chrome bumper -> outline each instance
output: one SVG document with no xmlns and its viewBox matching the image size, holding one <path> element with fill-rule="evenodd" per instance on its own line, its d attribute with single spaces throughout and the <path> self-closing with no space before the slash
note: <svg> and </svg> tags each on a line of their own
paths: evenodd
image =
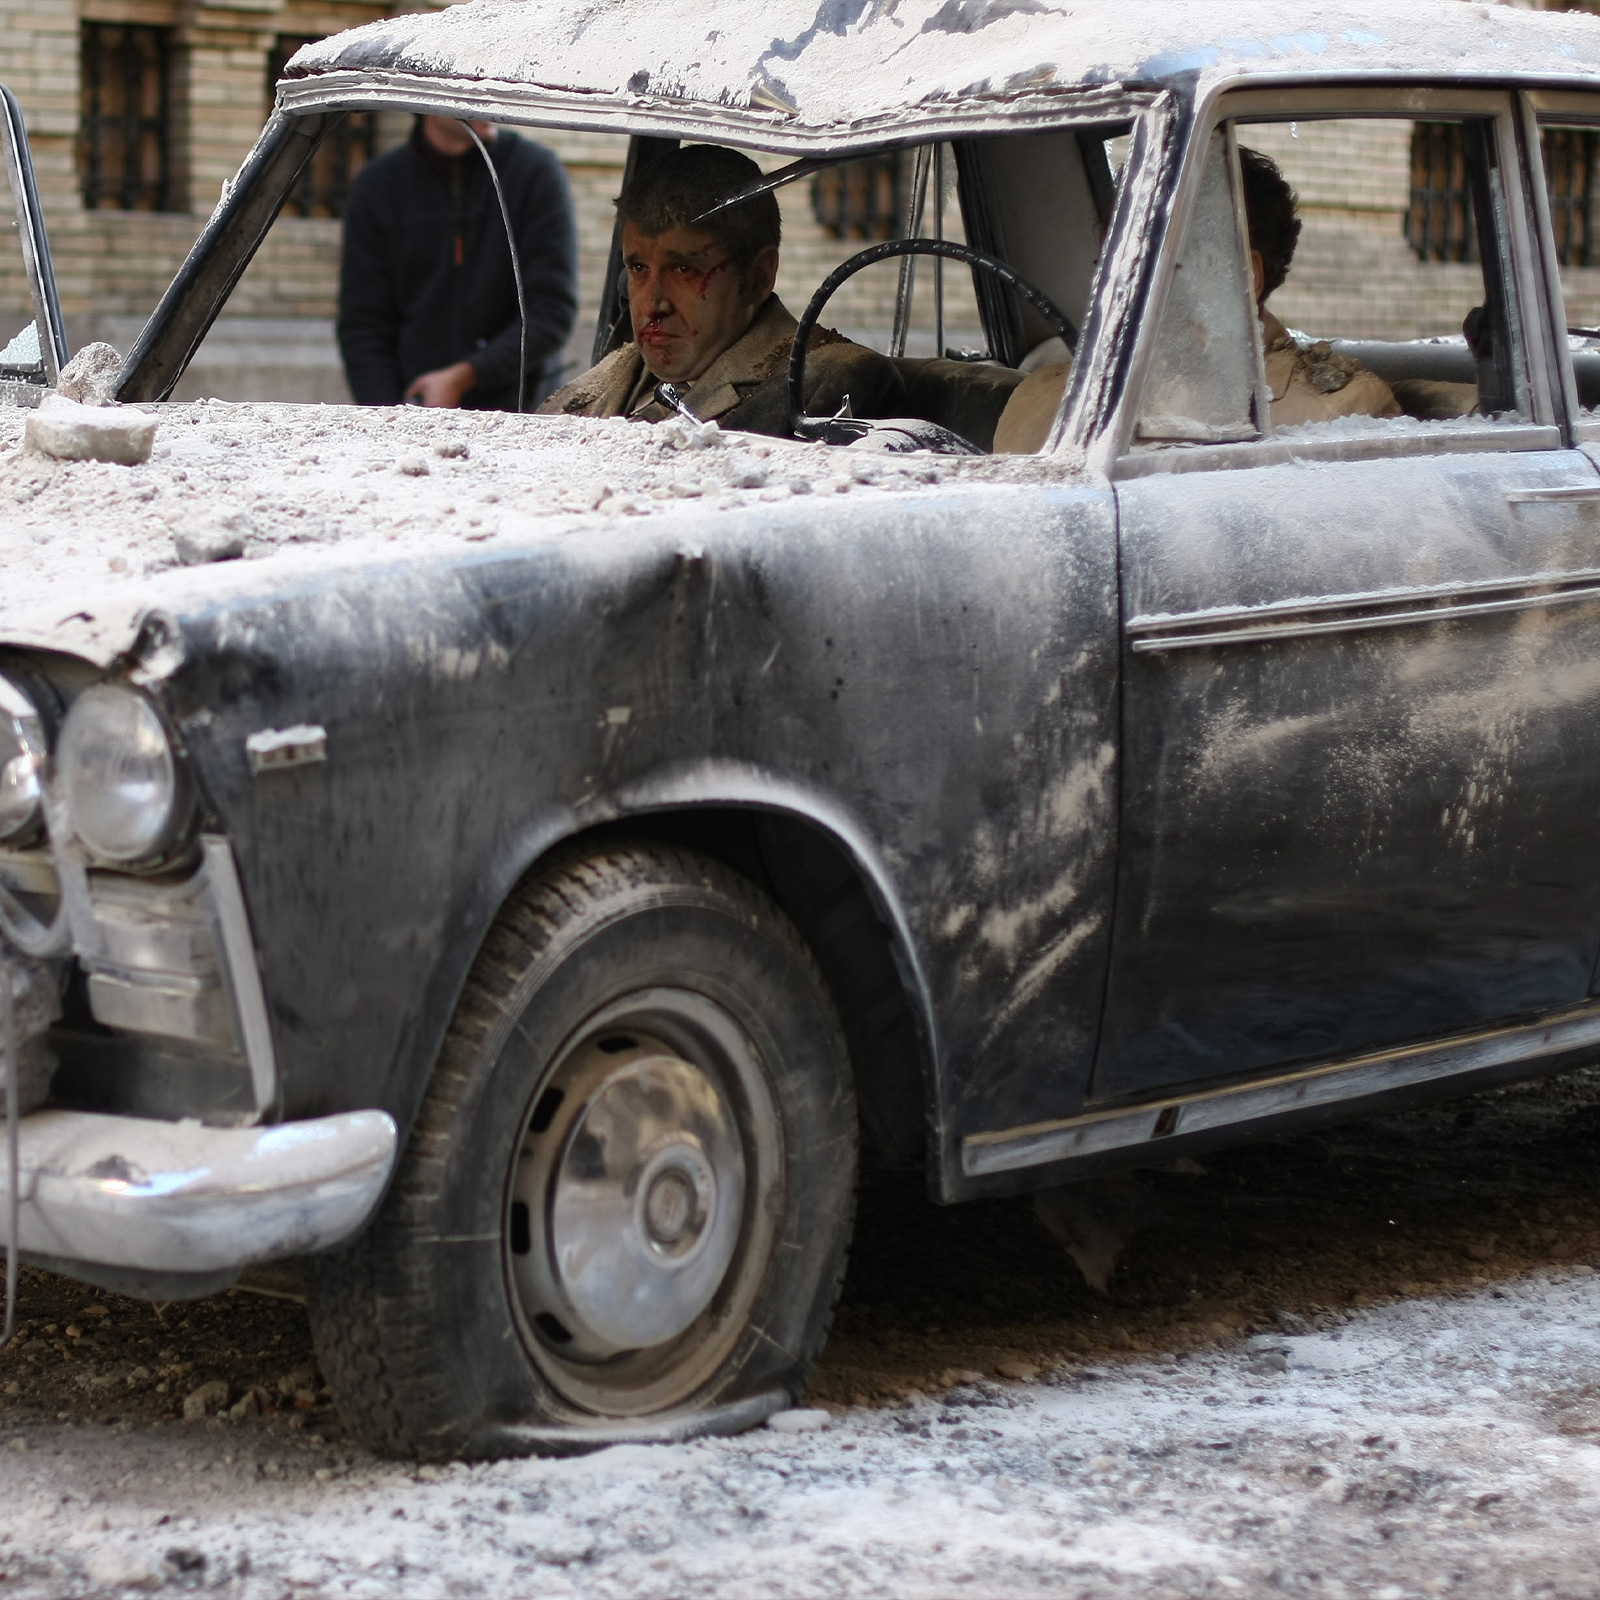
<svg viewBox="0 0 1600 1600">
<path fill-rule="evenodd" d="M 19 1251 L 68 1263 L 97 1264 L 157 1273 L 199 1273 L 226 1270 L 333 1246 L 355 1233 L 375 1209 L 395 1161 L 396 1125 L 387 1112 L 367 1110 L 266 1127 L 221 1128 L 84 1112 L 43 1110 L 18 1120 L 20 1188 Z M 10 1161 L 0 1119 L 0 1197 L 6 1193 Z"/>
</svg>

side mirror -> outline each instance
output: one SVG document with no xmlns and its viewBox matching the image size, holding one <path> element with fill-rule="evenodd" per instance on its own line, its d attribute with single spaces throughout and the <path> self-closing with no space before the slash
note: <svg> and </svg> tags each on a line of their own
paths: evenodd
<svg viewBox="0 0 1600 1600">
<path fill-rule="evenodd" d="M 33 320 L 10 337 L 0 350 L 0 386 L 19 384 L 34 388 L 54 386 L 68 357 L 64 328 L 21 109 L 13 93 L 0 84 L 0 139 L 13 202 L 14 226 L 20 244 L 29 287 Z"/>
</svg>

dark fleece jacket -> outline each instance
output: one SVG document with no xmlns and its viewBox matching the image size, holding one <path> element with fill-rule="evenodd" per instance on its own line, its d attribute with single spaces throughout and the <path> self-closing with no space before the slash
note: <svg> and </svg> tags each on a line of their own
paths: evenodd
<svg viewBox="0 0 1600 1600">
<path fill-rule="evenodd" d="M 468 359 L 479 381 L 462 399 L 468 408 L 516 410 L 520 328 L 512 263 L 494 190 L 476 147 L 457 159 L 443 156 L 424 143 L 419 127 L 410 142 L 369 163 L 355 179 L 345 210 L 338 337 L 352 396 L 361 404 L 399 404 L 407 385 L 418 376 Z M 489 147 L 505 193 L 519 247 L 529 314 L 527 408 L 532 410 L 558 383 L 561 351 L 575 318 L 577 242 L 571 198 L 560 161 L 544 147 L 502 129 Z"/>
</svg>

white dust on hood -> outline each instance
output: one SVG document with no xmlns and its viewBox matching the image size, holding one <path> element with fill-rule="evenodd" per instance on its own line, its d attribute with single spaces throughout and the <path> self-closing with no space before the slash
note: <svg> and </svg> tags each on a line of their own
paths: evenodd
<svg viewBox="0 0 1600 1600">
<path fill-rule="evenodd" d="M 1072 470 L 1058 462 L 1026 458 L 941 458 L 839 449 L 681 425 L 440 410 L 200 402 L 147 408 L 161 419 L 150 461 L 139 467 L 50 460 L 22 446 L 24 411 L 0 409 L 0 625 L 9 637 L 36 640 L 83 610 L 129 618 L 144 605 L 215 596 L 292 578 L 300 569 L 493 545 L 498 548 L 606 533 L 638 518 L 670 512 L 711 517 L 801 495 L 823 496 L 927 490 L 942 481 L 1062 481 Z M 244 558 L 184 568 L 178 560 L 178 534 L 185 546 L 242 547 Z"/>
</svg>

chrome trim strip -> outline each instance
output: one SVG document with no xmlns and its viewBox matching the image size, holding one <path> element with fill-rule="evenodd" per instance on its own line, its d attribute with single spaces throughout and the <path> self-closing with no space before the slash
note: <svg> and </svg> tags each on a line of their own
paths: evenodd
<svg viewBox="0 0 1600 1600">
<path fill-rule="evenodd" d="M 227 838 L 210 834 L 202 836 L 202 849 L 223 947 L 223 958 L 230 985 L 243 1049 L 250 1070 L 257 1113 L 265 1116 L 274 1106 L 279 1090 L 274 1046 L 254 943 L 235 861 Z"/>
<path fill-rule="evenodd" d="M 386 1111 L 368 1109 L 268 1127 L 226 1128 L 88 1112 L 41 1110 L 17 1120 L 20 1252 L 65 1261 L 151 1271 L 197 1273 L 229 1269 L 335 1246 L 357 1231 L 376 1208 L 393 1169 L 398 1141 L 396 1124 Z M 10 1176 L 10 1162 L 0 1145 L 0 1193 Z"/>
<path fill-rule="evenodd" d="M 1125 626 L 1134 654 L 1433 623 L 1460 618 L 1600 599 L 1600 568 L 1572 572 L 1538 574 L 1522 580 L 1483 580 L 1456 585 L 1282 602 L 1259 607 L 1133 617 Z"/>
<path fill-rule="evenodd" d="M 1489 1030 L 1448 1041 L 1408 1046 L 1185 1097 L 1174 1097 L 1128 1109 L 1087 1113 L 1077 1117 L 968 1136 L 962 1142 L 962 1170 L 967 1177 L 984 1176 L 1148 1143 L 1155 1139 L 1158 1122 L 1162 1138 L 1230 1126 L 1306 1108 L 1322 1106 L 1600 1043 L 1600 1005 L 1526 1026 Z"/>
<path fill-rule="evenodd" d="M 1562 434 L 1557 426 L 1533 423 L 1485 424 L 1481 427 L 1435 427 L 1419 422 L 1417 432 L 1358 432 L 1336 437 L 1286 437 L 1279 435 L 1253 442 L 1146 447 L 1117 457 L 1110 476 L 1118 482 L 1152 476 L 1199 471 L 1234 470 L 1311 462 L 1341 462 L 1467 454 L 1503 455 L 1516 452 L 1561 450 Z"/>
<path fill-rule="evenodd" d="M 1584 503 L 1600 501 L 1600 483 L 1571 486 L 1509 491 L 1504 495 L 1507 502 L 1512 505 L 1555 502 L 1569 502 Z"/>
</svg>

